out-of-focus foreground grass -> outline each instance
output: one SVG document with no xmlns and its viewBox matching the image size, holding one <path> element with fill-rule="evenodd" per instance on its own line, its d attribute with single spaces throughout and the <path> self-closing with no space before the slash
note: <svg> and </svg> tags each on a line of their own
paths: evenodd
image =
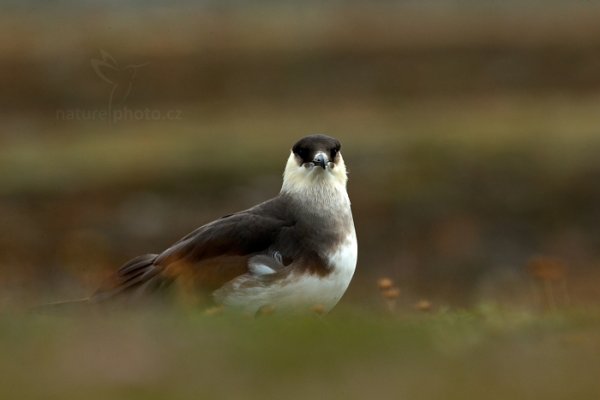
<svg viewBox="0 0 600 400">
<path fill-rule="evenodd" d="M 340 308 L 326 319 L 315 317 L 303 319 L 269 316 L 253 319 L 225 315 L 208 317 L 197 313 L 154 311 L 108 314 L 85 313 L 67 316 L 0 316 L 0 397 L 26 399 L 133 399 L 236 398 L 253 399 L 276 398 L 296 399 L 317 398 L 350 399 L 380 398 L 435 399 L 594 399 L 600 390 L 597 373 L 600 368 L 600 319 L 597 311 L 571 311 L 543 314 L 509 311 L 494 306 L 482 306 L 471 311 L 443 311 L 427 314 L 406 313 L 400 318 Z"/>
</svg>

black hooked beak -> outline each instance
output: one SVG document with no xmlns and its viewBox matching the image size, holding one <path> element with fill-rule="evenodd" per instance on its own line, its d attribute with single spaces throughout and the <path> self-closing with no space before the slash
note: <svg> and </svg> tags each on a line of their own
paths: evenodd
<svg viewBox="0 0 600 400">
<path fill-rule="evenodd" d="M 313 160 L 313 163 L 316 165 L 320 166 L 324 169 L 326 169 L 326 166 L 329 160 L 327 158 L 324 153 L 320 153 L 316 154 Z"/>
</svg>

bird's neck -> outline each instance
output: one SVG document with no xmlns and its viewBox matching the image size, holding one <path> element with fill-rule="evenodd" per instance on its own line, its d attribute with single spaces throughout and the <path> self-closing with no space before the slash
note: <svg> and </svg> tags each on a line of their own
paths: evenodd
<svg viewBox="0 0 600 400">
<path fill-rule="evenodd" d="M 347 192 L 345 182 L 338 182 L 322 177 L 325 179 L 314 179 L 308 184 L 301 184 L 284 181 L 280 194 L 291 199 L 296 203 L 302 206 L 301 208 L 309 213 L 324 216 L 335 214 L 339 216 L 347 214 L 351 217 L 350 202 Z"/>
<path fill-rule="evenodd" d="M 323 170 L 318 168 L 310 170 L 298 164 L 293 153 L 291 153 L 288 159 L 283 176 L 283 184 L 281 190 L 281 194 L 301 202 L 312 209 L 325 212 L 332 210 L 339 212 L 346 209 L 350 210 L 350 203 L 346 189 L 347 179 L 347 173 L 344 161 L 340 153 L 337 164 L 333 169 Z"/>
</svg>

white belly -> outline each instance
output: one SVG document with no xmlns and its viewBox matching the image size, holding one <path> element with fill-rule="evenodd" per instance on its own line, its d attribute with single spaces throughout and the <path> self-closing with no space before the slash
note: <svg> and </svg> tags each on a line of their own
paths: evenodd
<svg viewBox="0 0 600 400">
<path fill-rule="evenodd" d="M 347 289 L 354 273 L 357 260 L 357 245 L 356 236 L 353 231 L 336 251 L 327 257 L 332 270 L 328 275 L 324 276 L 305 274 L 290 273 L 286 278 L 264 285 L 260 284 L 256 276 L 246 274 L 235 279 L 214 293 L 215 298 L 224 305 L 238 308 L 250 313 L 254 313 L 264 306 L 272 307 L 276 310 L 295 311 L 307 311 L 316 306 L 322 307 L 327 312 L 335 306 Z"/>
</svg>

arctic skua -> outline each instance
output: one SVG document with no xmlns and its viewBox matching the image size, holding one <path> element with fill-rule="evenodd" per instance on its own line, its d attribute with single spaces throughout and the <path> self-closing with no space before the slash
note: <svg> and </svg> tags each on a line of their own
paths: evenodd
<svg viewBox="0 0 600 400">
<path fill-rule="evenodd" d="M 337 139 L 323 135 L 311 135 L 301 139 L 293 145 L 286 163 L 281 190 L 277 196 L 244 211 L 228 215 L 198 228 L 161 253 L 143 255 L 129 261 L 117 271 L 113 284 L 92 296 L 90 302 L 101 302 L 116 298 L 135 298 L 153 296 L 176 281 L 210 299 L 214 304 L 254 314 L 267 307 L 276 311 L 302 311 L 316 307 L 325 312 L 333 308 L 345 292 L 353 276 L 357 261 L 357 242 L 350 202 L 347 192 L 347 171 L 341 152 L 341 144 Z"/>
</svg>

